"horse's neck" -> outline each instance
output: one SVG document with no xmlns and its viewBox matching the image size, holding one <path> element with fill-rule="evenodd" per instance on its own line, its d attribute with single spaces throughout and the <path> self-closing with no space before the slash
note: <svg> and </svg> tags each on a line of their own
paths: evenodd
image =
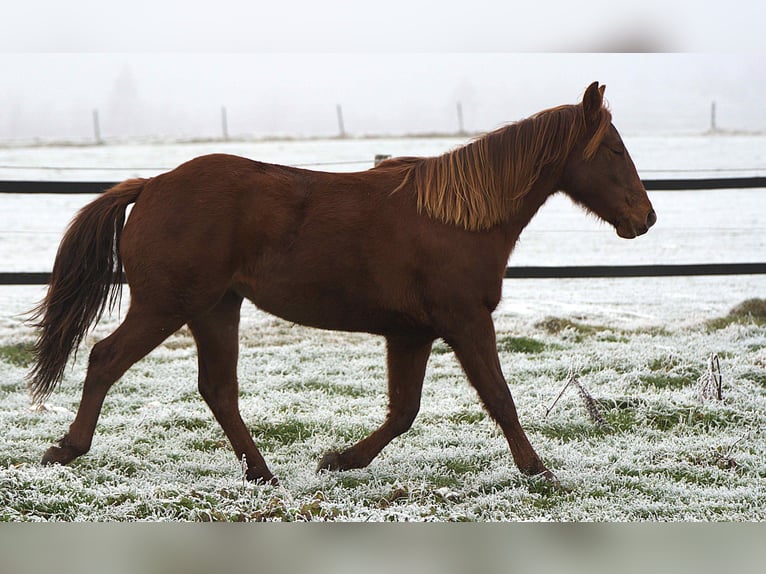
<svg viewBox="0 0 766 574">
<path fill-rule="evenodd" d="M 558 191 L 558 183 L 560 172 L 559 168 L 544 168 L 532 187 L 522 200 L 516 212 L 511 216 L 506 224 L 506 239 L 508 243 L 508 251 L 510 255 L 521 233 L 546 201 L 550 197 Z"/>
</svg>

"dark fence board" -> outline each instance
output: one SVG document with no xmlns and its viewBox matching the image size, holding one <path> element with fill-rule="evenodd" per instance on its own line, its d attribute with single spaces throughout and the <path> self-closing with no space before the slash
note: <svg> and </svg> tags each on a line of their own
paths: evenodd
<svg viewBox="0 0 766 574">
<path fill-rule="evenodd" d="M 766 177 L 731 177 L 729 178 L 710 178 L 688 179 L 665 179 L 643 180 L 644 185 L 647 190 L 661 190 L 665 191 L 684 190 L 700 190 L 723 189 L 752 188 L 766 188 Z"/>
<path fill-rule="evenodd" d="M 688 264 L 642 265 L 598 266 L 581 266 L 507 267 L 504 278 L 611 278 L 646 277 L 695 276 L 766 274 L 766 263 L 719 263 L 717 264 Z"/>
<path fill-rule="evenodd" d="M 619 278 L 642 277 L 699 276 L 766 274 L 766 263 L 719 263 L 715 264 L 680 264 L 658 265 L 586 266 L 541 266 L 507 267 L 504 277 L 517 279 L 576 278 Z M 50 278 L 50 272 L 0 272 L 0 285 L 46 285 Z"/>
<path fill-rule="evenodd" d="M 54 181 L 0 181 L 0 193 L 29 194 L 98 194 L 113 186 L 119 182 L 78 182 L 74 181 L 70 182 Z"/>
<path fill-rule="evenodd" d="M 663 179 L 654 179 L 642 180 L 646 190 L 657 191 L 700 190 L 742 188 L 766 188 L 766 177 L 736 177 L 731 178 Z M 120 182 L 86 182 L 36 181 L 0 181 L 0 193 L 39 194 L 95 194 L 100 193 Z"/>
</svg>

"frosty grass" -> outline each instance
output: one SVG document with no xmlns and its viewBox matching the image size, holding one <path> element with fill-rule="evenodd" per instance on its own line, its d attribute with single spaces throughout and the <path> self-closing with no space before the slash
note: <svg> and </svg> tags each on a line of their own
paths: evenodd
<svg viewBox="0 0 766 574">
<path fill-rule="evenodd" d="M 384 340 L 366 335 L 313 330 L 276 319 L 245 304 L 241 331 L 240 387 L 242 414 L 273 472 L 282 480 L 278 487 L 247 483 L 224 435 L 196 391 L 196 353 L 190 334 L 183 329 L 128 372 L 108 395 L 91 451 L 69 466 L 40 467 L 38 461 L 45 449 L 65 432 L 77 409 L 89 347 L 115 327 L 119 317 L 107 318 L 91 334 L 59 387 L 41 411 L 31 408 L 24 381 L 33 333 L 18 317 L 4 318 L 0 330 L 0 512 L 1 521 L 289 521 L 322 520 L 382 521 L 609 520 L 762 520 L 766 505 L 764 424 L 766 417 L 766 328 L 761 320 L 749 316 L 666 327 L 624 327 L 595 322 L 587 316 L 539 317 L 502 309 L 496 314 L 499 354 L 524 427 L 541 456 L 560 479 L 563 489 L 519 475 L 500 429 L 488 418 L 449 348 L 437 341 L 427 371 L 421 411 L 411 431 L 393 441 L 367 469 L 315 474 L 316 463 L 326 450 L 350 445 L 376 428 L 386 413 Z M 599 407 L 609 426 L 596 424 L 572 384 L 546 418 L 545 413 L 573 372 Z M 712 352 L 720 358 L 724 400 L 699 398 Z"/>
</svg>

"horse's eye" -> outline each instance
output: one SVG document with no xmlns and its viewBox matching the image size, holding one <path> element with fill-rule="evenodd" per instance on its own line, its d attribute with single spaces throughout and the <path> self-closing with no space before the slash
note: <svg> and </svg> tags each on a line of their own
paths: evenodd
<svg viewBox="0 0 766 574">
<path fill-rule="evenodd" d="M 624 147 L 620 146 L 605 144 L 605 147 L 611 152 L 617 155 L 623 155 L 624 153 Z"/>
</svg>

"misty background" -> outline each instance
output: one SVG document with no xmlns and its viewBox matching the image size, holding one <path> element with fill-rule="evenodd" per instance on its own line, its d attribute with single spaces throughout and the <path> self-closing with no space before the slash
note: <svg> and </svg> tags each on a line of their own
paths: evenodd
<svg viewBox="0 0 766 574">
<path fill-rule="evenodd" d="M 56 140 L 86 141 L 94 138 L 93 112 L 97 109 L 101 137 L 106 140 L 140 138 L 205 138 L 222 136 L 221 108 L 225 107 L 230 137 L 297 137 L 336 136 L 340 131 L 335 107 L 341 105 L 345 130 L 351 136 L 458 132 L 459 126 L 457 106 L 461 105 L 465 132 L 486 131 L 553 105 L 578 102 L 586 86 L 594 79 L 607 85 L 606 98 L 614 113 L 616 126 L 626 135 L 703 133 L 711 127 L 711 103 L 716 102 L 716 126 L 725 131 L 766 132 L 766 63 L 760 54 L 639 54 L 355 53 L 351 54 L 193 53 L 30 53 L 0 55 L 0 137 L 1 141 Z"/>
<path fill-rule="evenodd" d="M 95 112 L 105 141 L 141 138 L 221 138 L 224 107 L 231 137 L 334 136 L 340 131 L 335 106 L 341 106 L 345 131 L 352 136 L 458 132 L 457 105 L 461 105 L 465 132 L 482 132 L 548 107 L 578 101 L 586 86 L 595 80 L 607 85 L 606 97 L 614 112 L 616 125 L 625 135 L 699 133 L 711 128 L 711 103 L 716 102 L 717 126 L 726 131 L 766 132 L 766 70 L 761 23 L 766 20 L 766 2 L 731 0 L 724 5 L 712 0 L 646 0 L 615 3 L 604 0 L 539 0 L 530 4 L 500 0 L 473 0 L 469 3 L 444 0 L 387 0 L 384 4 L 343 0 L 265 2 L 176 0 L 139 0 L 119 5 L 93 0 L 30 0 L 5 5 L 0 23 L 0 142 L 9 145 L 33 141 L 93 141 Z"/>
</svg>

